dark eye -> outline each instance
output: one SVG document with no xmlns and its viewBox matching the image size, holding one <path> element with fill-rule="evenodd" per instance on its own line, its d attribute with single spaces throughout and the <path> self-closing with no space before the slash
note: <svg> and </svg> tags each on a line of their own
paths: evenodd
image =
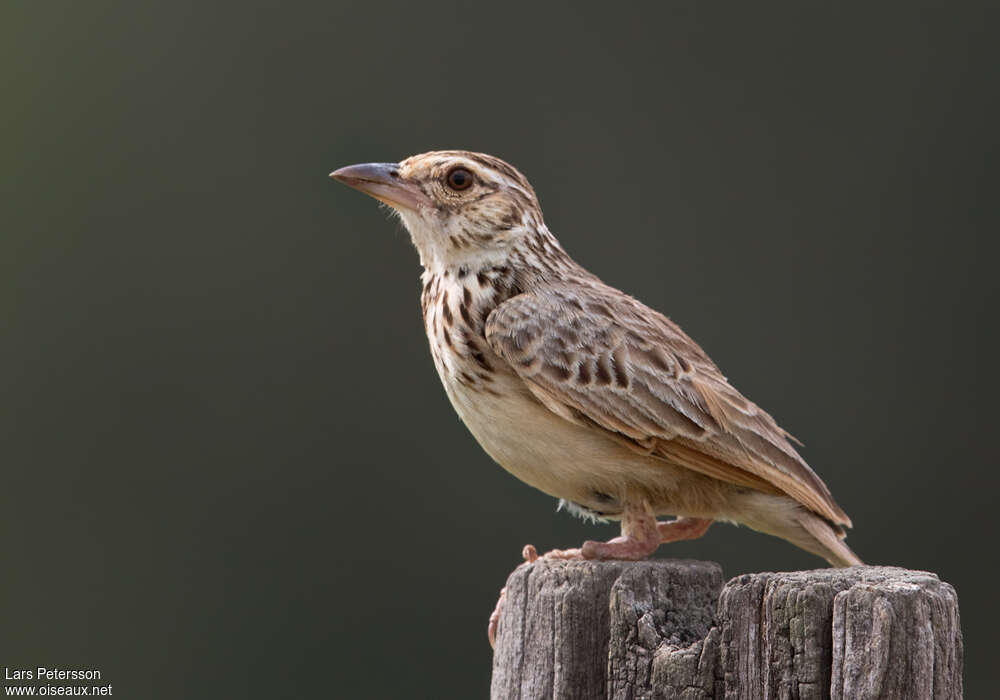
<svg viewBox="0 0 1000 700">
<path fill-rule="evenodd" d="M 461 191 L 467 189 L 473 184 L 473 176 L 470 171 L 462 167 L 456 167 L 449 171 L 446 177 L 447 184 L 452 190 Z"/>
</svg>

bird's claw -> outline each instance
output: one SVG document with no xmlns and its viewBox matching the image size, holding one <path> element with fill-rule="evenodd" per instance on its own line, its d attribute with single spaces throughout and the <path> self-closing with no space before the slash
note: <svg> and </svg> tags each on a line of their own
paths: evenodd
<svg viewBox="0 0 1000 700">
<path fill-rule="evenodd" d="M 543 555 L 539 555 L 535 546 L 527 543 L 522 550 L 523 564 L 532 564 L 541 559 L 550 560 L 577 560 L 584 559 L 583 550 L 579 548 L 560 550 L 551 550 Z M 487 632 L 490 645 L 494 649 L 501 611 L 506 595 L 506 588 L 502 588 L 494 609 L 489 618 Z"/>
<path fill-rule="evenodd" d="M 587 543 L 582 547 L 576 547 L 572 549 L 554 549 L 544 554 L 539 554 L 534 544 L 526 544 L 521 551 L 521 555 L 524 559 L 524 564 L 533 564 L 540 559 L 554 559 L 558 561 L 567 561 L 577 559 L 591 559 L 594 557 L 588 557 L 585 552 Z"/>
<path fill-rule="evenodd" d="M 584 556 L 582 547 L 562 550 L 554 549 L 542 555 L 541 559 L 562 561 L 573 560 L 582 560 L 588 558 Z"/>
<path fill-rule="evenodd" d="M 501 590 L 494 610 L 489 617 L 488 628 L 488 638 L 491 648 L 495 648 L 495 643 L 502 605 L 506 595 L 506 589 L 504 586 Z"/>
<path fill-rule="evenodd" d="M 585 555 L 584 548 L 575 548 L 562 550 L 556 549 L 549 551 L 543 555 L 539 555 L 534 545 L 526 544 L 521 552 L 525 563 L 532 564 L 540 559 L 547 560 L 578 560 L 590 558 Z"/>
</svg>

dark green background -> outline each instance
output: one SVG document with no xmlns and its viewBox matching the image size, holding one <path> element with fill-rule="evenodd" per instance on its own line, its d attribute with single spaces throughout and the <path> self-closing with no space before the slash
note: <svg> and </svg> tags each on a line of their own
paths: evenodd
<svg viewBox="0 0 1000 700">
<path fill-rule="evenodd" d="M 514 163 L 533 180 L 552 229 L 583 265 L 682 323 L 740 388 L 807 444 L 804 454 L 856 522 L 849 542 L 867 562 L 932 570 L 957 587 L 964 617 L 968 697 L 984 697 L 995 673 L 997 293 L 997 13 L 966 4 L 830 7 L 739 3 L 712 10 L 697 2 L 633 5 L 385 2 L 88 2 L 4 2 L 0 11 L 2 205 L 0 218 L 0 470 L 0 666 L 97 666 L 121 697 L 484 697 L 491 670 L 485 620 L 525 541 L 546 549 L 615 534 L 554 512 L 555 503 L 492 465 L 451 411 L 432 366 L 419 317 L 417 258 L 405 235 L 370 199 L 326 179 L 332 168 L 361 161 L 389 161 L 437 147 L 489 151 Z M 665 548 L 661 554 L 719 560 L 728 573 L 820 567 L 822 562 L 774 538 L 720 525 L 701 540 Z"/>
</svg>

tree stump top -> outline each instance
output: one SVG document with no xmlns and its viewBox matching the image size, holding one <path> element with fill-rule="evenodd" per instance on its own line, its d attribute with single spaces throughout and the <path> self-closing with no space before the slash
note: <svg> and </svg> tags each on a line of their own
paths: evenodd
<svg viewBox="0 0 1000 700">
<path fill-rule="evenodd" d="M 491 693 L 492 698 L 683 698 L 690 700 L 753 698 L 962 698 L 962 641 L 955 590 L 932 573 L 889 567 L 859 567 L 740 575 L 725 584 L 718 563 L 663 559 L 638 562 L 538 562 L 520 567 L 510 575 L 498 633 Z"/>
</svg>

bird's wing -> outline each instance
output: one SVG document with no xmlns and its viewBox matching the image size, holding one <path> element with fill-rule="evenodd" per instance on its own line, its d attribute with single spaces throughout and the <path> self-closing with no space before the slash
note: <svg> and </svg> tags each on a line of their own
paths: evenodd
<svg viewBox="0 0 1000 700">
<path fill-rule="evenodd" d="M 592 285 L 553 285 L 513 297 L 499 306 L 487 318 L 485 334 L 492 349 L 510 365 L 537 398 L 552 411 L 570 421 L 597 426 L 629 446 L 725 482 L 789 496 L 835 524 L 850 526 L 850 521 L 825 486 L 788 441 L 791 436 L 778 426 L 771 416 L 737 392 L 699 346 L 667 318 L 611 287 Z"/>
</svg>

